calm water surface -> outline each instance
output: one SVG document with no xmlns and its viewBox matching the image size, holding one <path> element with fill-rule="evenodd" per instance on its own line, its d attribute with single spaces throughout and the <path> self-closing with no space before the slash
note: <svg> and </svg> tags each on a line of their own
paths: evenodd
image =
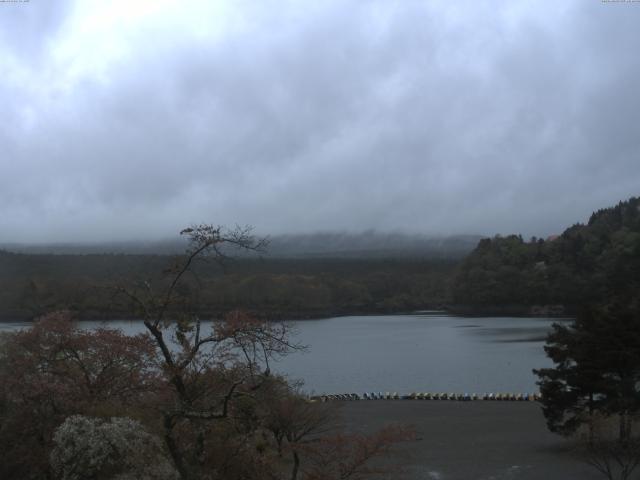
<svg viewBox="0 0 640 480">
<path fill-rule="evenodd" d="M 273 365 L 272 369 L 295 379 L 304 379 L 306 391 L 318 393 L 330 393 L 388 391 L 401 393 L 420 392 L 528 392 L 537 391 L 533 369 L 552 365 L 543 351 L 544 338 L 554 320 L 537 318 L 481 317 L 472 318 L 433 314 L 417 315 L 356 316 L 292 322 L 296 332 L 295 339 L 309 347 L 307 352 L 293 354 Z M 145 331 L 141 322 L 111 321 L 108 326 L 120 328 L 129 334 Z M 10 330 L 26 326 L 27 323 L 0 323 L 0 330 Z M 88 327 L 105 325 L 99 322 L 82 322 Z"/>
</svg>

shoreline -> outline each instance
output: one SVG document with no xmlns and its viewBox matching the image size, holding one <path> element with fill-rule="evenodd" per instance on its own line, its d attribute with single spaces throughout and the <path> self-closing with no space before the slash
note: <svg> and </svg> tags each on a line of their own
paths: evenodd
<svg viewBox="0 0 640 480">
<path fill-rule="evenodd" d="M 354 316 L 435 315 L 444 315 L 473 318 L 486 317 L 537 318 L 574 319 L 570 309 L 562 313 L 532 313 L 530 307 L 523 307 L 518 309 L 502 310 L 460 308 L 447 306 L 443 309 L 430 309 L 391 311 L 384 309 L 341 310 L 317 312 L 291 313 L 276 313 L 266 314 L 250 310 L 245 310 L 250 314 L 268 321 L 303 321 Z M 98 321 L 105 322 L 126 320 L 131 321 L 142 321 L 142 319 L 120 312 L 116 314 L 81 314 L 72 310 L 72 314 L 78 315 L 77 321 Z M 22 313 L 0 313 L 0 323 L 25 322 L 32 322 L 41 315 L 26 315 Z M 226 312 L 232 311 L 229 310 L 209 312 L 205 315 L 200 315 L 207 320 L 222 318 Z"/>
</svg>

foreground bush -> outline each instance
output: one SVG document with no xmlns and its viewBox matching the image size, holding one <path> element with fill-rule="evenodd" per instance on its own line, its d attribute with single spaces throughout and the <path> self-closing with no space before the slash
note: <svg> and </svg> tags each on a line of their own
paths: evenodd
<svg viewBox="0 0 640 480">
<path fill-rule="evenodd" d="M 87 331 L 75 327 L 68 313 L 55 313 L 37 320 L 31 329 L 4 334 L 0 341 L 0 383 L 3 387 L 0 391 L 0 478 L 45 478 L 49 471 L 49 456 L 53 443 L 53 432 L 68 416 L 76 414 L 123 414 L 146 404 L 151 396 L 155 396 L 160 383 L 155 357 L 155 347 L 147 335 L 127 336 L 118 330 L 106 329 Z"/>
</svg>

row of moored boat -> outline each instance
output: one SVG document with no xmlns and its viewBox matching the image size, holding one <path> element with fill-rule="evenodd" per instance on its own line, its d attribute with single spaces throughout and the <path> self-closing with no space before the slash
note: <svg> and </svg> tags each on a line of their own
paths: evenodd
<svg viewBox="0 0 640 480">
<path fill-rule="evenodd" d="M 397 393 L 368 392 L 361 395 L 353 393 L 313 396 L 309 398 L 313 401 L 320 401 L 324 402 L 338 400 L 348 401 L 359 400 L 422 400 L 445 401 L 540 401 L 540 394 L 536 393 L 496 393 L 470 394 L 466 393 L 462 394 L 450 393 L 412 393 L 408 395 L 400 395 Z"/>
</svg>

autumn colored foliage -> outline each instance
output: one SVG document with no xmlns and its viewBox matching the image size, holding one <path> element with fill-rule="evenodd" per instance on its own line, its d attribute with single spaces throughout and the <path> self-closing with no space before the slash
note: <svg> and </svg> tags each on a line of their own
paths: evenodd
<svg viewBox="0 0 640 480">
<path fill-rule="evenodd" d="M 0 342 L 0 451 L 0 478 L 58 478 L 66 480 L 87 478 L 210 479 L 240 480 L 265 479 L 362 479 L 398 468 L 378 458 L 389 453 L 394 444 L 414 438 L 411 430 L 403 427 L 389 427 L 371 435 L 351 434 L 339 429 L 335 409 L 329 404 L 311 402 L 292 384 L 271 372 L 270 361 L 303 348 L 292 341 L 288 325 L 260 320 L 236 310 L 217 321 L 202 322 L 180 289 L 196 258 L 208 255 L 218 260 L 225 254 L 219 248 L 226 244 L 240 248 L 260 248 L 260 242 L 254 243 L 247 230 L 227 231 L 202 224 L 182 231 L 192 241 L 188 252 L 165 271 L 166 280 L 158 285 L 117 286 L 114 292 L 128 299 L 141 317 L 147 332 L 131 337 L 111 328 L 84 329 L 65 312 L 52 313 L 37 320 L 30 329 L 4 334 Z"/>
<path fill-rule="evenodd" d="M 112 329 L 83 330 L 76 327 L 67 313 L 62 312 L 45 316 L 35 322 L 33 328 L 3 335 L 0 353 L 0 382 L 3 386 L 0 395 L 0 448 L 4 457 L 0 465 L 0 478 L 26 478 L 44 476 L 48 471 L 48 453 L 52 445 L 53 431 L 71 414 L 99 415 L 120 413 L 125 414 L 134 406 L 142 404 L 156 387 L 159 378 L 155 362 L 155 347 L 147 335 L 129 336 Z"/>
</svg>

